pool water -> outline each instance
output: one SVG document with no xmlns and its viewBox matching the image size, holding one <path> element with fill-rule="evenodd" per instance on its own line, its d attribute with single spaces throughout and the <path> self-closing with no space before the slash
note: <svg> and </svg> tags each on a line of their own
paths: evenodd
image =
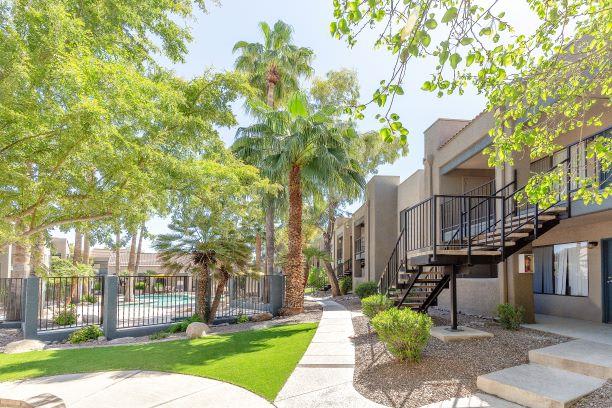
<svg viewBox="0 0 612 408">
<path fill-rule="evenodd" d="M 140 304 L 144 304 L 157 307 L 169 307 L 189 305 L 195 303 L 195 295 L 183 293 L 171 293 L 167 294 L 152 294 L 135 296 L 135 302 L 126 302 L 126 304 L 133 306 Z"/>
</svg>

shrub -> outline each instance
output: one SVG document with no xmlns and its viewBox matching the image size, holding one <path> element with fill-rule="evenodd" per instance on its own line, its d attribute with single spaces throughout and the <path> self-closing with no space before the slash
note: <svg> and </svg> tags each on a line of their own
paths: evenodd
<svg viewBox="0 0 612 408">
<path fill-rule="evenodd" d="M 91 326 L 87 326 L 77 330 L 70 334 L 69 339 L 68 337 L 69 342 L 74 344 L 78 343 L 82 343 L 91 340 L 95 340 L 99 337 L 104 335 L 104 334 L 98 325 L 92 325 Z"/>
<path fill-rule="evenodd" d="M 237 319 L 237 323 L 244 323 L 249 322 L 250 318 L 246 315 L 239 315 Z"/>
<path fill-rule="evenodd" d="M 376 294 L 376 295 L 369 296 L 361 300 L 363 314 L 371 319 L 375 316 L 380 312 L 390 309 L 393 305 L 393 301 L 385 295 Z"/>
<path fill-rule="evenodd" d="M 186 319 L 179 322 L 173 324 L 166 329 L 166 332 L 171 333 L 185 332 L 190 323 L 197 322 L 202 322 L 202 320 L 199 316 L 194 314 L 194 315 Z"/>
<path fill-rule="evenodd" d="M 506 329 L 511 330 L 517 330 L 519 329 L 524 317 L 524 308 L 521 306 L 515 307 L 512 305 L 507 303 L 505 304 L 499 304 L 497 307 L 497 311 L 501 325 Z"/>
<path fill-rule="evenodd" d="M 371 282 L 367 282 L 359 284 L 355 289 L 355 294 L 361 299 L 374 295 L 378 293 L 378 287 L 377 283 L 373 282 L 369 281 Z"/>
<path fill-rule="evenodd" d="M 100 282 L 96 282 L 93 286 L 93 289 L 96 291 L 100 291 L 101 289 L 101 284 Z"/>
<path fill-rule="evenodd" d="M 87 303 L 92 303 L 92 304 L 97 302 L 97 297 L 91 294 L 86 294 L 82 296 L 81 301 Z"/>
<path fill-rule="evenodd" d="M 61 311 L 56 314 L 53 319 L 53 322 L 57 325 L 64 326 L 76 324 L 78 315 L 77 315 L 75 306 L 74 304 L 70 304 L 67 309 Z"/>
<path fill-rule="evenodd" d="M 431 318 L 427 314 L 415 312 L 410 309 L 398 309 L 394 307 L 381 312 L 374 317 L 371 322 L 379 337 L 385 344 L 390 353 L 396 357 L 401 361 L 420 361 L 423 350 L 427 343 L 430 333 L 430 329 L 433 323 Z"/>
<path fill-rule="evenodd" d="M 137 281 L 134 285 L 134 289 L 137 290 L 145 290 L 146 286 L 146 282 L 142 281 L 138 282 Z"/>
<path fill-rule="evenodd" d="M 339 286 L 341 294 L 344 295 L 348 294 L 352 289 L 352 278 L 347 276 L 346 276 L 339 279 Z"/>
<path fill-rule="evenodd" d="M 170 334 L 170 333 L 162 331 L 160 331 L 150 335 L 149 338 L 151 340 L 157 340 L 167 338 Z"/>
<path fill-rule="evenodd" d="M 307 282 L 307 286 L 313 288 L 317 290 L 321 289 L 327 285 L 327 276 L 326 271 L 322 268 L 315 267 L 311 267 L 308 277 Z"/>
</svg>

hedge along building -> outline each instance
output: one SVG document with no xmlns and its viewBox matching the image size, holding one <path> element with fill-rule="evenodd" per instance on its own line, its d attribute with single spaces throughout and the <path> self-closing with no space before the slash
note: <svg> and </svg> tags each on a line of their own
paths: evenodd
<svg viewBox="0 0 612 408">
<path fill-rule="evenodd" d="M 493 125 L 492 113 L 484 111 L 472 120 L 438 119 L 424 133 L 425 151 L 422 168 L 400 183 L 400 177 L 376 176 L 368 182 L 364 203 L 347 222 L 343 220 L 343 236 L 347 234 L 344 225 L 350 224 L 353 264 L 351 272 L 355 285 L 365 281 L 376 281 L 401 304 L 423 310 L 433 304 L 452 308 L 452 274 L 456 277 L 455 291 L 458 311 L 493 316 L 497 304 L 506 302 L 525 307 L 527 321 L 533 321 L 536 313 L 596 321 L 609 321 L 612 317 L 612 199 L 608 198 L 601 205 L 584 205 L 581 201 L 565 200 L 568 190 L 570 198 L 577 188 L 573 182 L 558 186 L 559 200 L 552 208 L 542 208 L 518 202 L 517 196 L 532 175 L 561 165 L 565 174 L 585 176 L 595 175 L 604 183 L 609 183 L 608 176 L 594 159 L 587 158 L 586 147 L 596 135 L 610 136 L 610 113 L 603 103 L 592 108 L 602 114 L 603 126 L 593 126 L 565 133 L 555 142 L 563 148 L 548 157 L 531 161 L 528 150 L 516 154 L 514 164 L 493 169 L 487 166 L 487 158 L 482 152 L 491 142 L 488 132 Z M 336 240 L 333 255 L 340 261 Z M 343 263 L 347 252 L 342 250 Z"/>
</svg>

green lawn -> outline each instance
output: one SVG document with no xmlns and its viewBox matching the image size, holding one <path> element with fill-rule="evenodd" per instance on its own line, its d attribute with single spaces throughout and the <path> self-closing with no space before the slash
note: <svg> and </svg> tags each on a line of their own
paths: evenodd
<svg viewBox="0 0 612 408">
<path fill-rule="evenodd" d="M 8 355 L 0 354 L 0 381 L 70 373 L 115 370 L 129 370 L 138 369 L 180 373 L 217 379 L 243 387 L 271 401 L 275 398 L 305 351 L 313 336 L 317 325 L 313 323 L 288 325 L 259 330 L 252 330 L 224 335 L 216 335 L 194 340 L 181 340 L 142 345 L 105 347 L 51 351 L 40 351 Z"/>
</svg>

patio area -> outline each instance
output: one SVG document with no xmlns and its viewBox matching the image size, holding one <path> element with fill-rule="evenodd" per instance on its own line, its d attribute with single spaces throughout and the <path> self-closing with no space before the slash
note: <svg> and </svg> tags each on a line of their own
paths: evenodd
<svg viewBox="0 0 612 408">
<path fill-rule="evenodd" d="M 568 318 L 540 314 L 536 314 L 536 324 L 523 324 L 522 326 L 527 328 L 574 338 L 612 345 L 612 325 L 608 324 Z"/>
</svg>

